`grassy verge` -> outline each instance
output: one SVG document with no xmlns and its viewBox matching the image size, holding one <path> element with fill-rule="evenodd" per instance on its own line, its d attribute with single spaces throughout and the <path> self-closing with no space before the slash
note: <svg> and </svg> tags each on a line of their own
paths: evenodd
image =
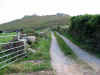
<svg viewBox="0 0 100 75">
<path fill-rule="evenodd" d="M 83 48 L 84 48 L 82 44 L 74 39 L 73 38 L 69 33 L 61 33 L 62 35 L 66 37 L 74 43 L 79 46 Z M 85 46 L 86 46 L 86 45 L 85 44 Z"/>
<path fill-rule="evenodd" d="M 56 32 L 55 31 L 55 35 L 59 45 L 61 49 L 62 51 L 63 49 L 64 54 L 74 59 L 78 58 L 77 57 L 71 49 L 65 42 L 59 35 L 58 36 Z"/>
<path fill-rule="evenodd" d="M 40 39 L 31 45 L 32 49 L 36 48 L 35 49 L 35 51 L 37 52 L 33 53 L 32 52 L 28 50 L 27 53 L 28 53 L 28 57 L 26 58 L 25 58 L 19 62 L 17 62 L 8 66 L 5 68 L 5 72 L 6 74 L 15 73 L 26 73 L 39 71 L 46 70 L 52 70 L 52 69 L 50 61 L 50 57 L 49 50 L 51 41 L 51 37 L 49 33 L 49 36 L 47 33 L 47 37 L 49 38 L 43 38 L 45 37 L 38 38 Z M 34 61 L 39 61 L 39 63 L 37 62 Z M 3 72 L 1 73 L 4 73 L 4 69 Z"/>
</svg>

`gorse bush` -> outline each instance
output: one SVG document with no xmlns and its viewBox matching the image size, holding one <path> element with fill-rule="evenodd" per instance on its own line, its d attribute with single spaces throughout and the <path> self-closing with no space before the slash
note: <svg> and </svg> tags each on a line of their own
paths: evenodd
<svg viewBox="0 0 100 75">
<path fill-rule="evenodd" d="M 69 33 L 71 33 L 73 37 L 74 37 L 79 41 L 85 44 L 88 44 L 89 47 L 88 48 L 90 52 L 99 53 L 100 55 L 100 49 L 99 51 L 100 47 L 100 15 L 91 15 L 85 14 L 87 15 L 73 16 L 71 19 L 71 25 L 69 31 Z"/>
</svg>

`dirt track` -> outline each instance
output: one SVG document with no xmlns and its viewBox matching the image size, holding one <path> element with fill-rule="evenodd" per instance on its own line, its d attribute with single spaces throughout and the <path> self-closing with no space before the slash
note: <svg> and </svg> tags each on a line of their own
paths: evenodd
<svg viewBox="0 0 100 75">
<path fill-rule="evenodd" d="M 56 75 L 96 75 L 95 71 L 87 66 L 89 66 L 90 65 L 86 64 L 81 63 L 80 65 L 80 61 L 78 64 L 77 62 L 73 60 L 68 57 L 66 57 L 60 49 L 55 37 L 53 33 L 52 34 L 52 39 L 50 52 L 52 61 L 51 59 L 51 62 L 53 67 L 56 72 Z"/>
<path fill-rule="evenodd" d="M 89 64 L 87 65 L 90 65 L 96 72 L 100 72 L 100 59 L 99 59 L 94 56 L 89 54 L 90 53 L 85 52 L 85 50 L 83 50 L 74 44 L 68 39 L 58 33 L 58 35 L 62 37 L 66 43 L 73 51 L 78 57 L 87 63 Z"/>
</svg>

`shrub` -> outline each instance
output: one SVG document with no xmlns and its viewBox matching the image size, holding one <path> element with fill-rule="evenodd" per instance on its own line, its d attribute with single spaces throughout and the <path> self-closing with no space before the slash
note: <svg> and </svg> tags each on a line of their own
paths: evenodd
<svg viewBox="0 0 100 75">
<path fill-rule="evenodd" d="M 100 53 L 100 49 L 99 51 L 100 47 L 100 15 L 90 15 L 86 14 L 86 15 L 73 16 L 71 19 L 71 25 L 69 30 L 69 34 L 70 32 L 74 38 L 78 39 L 78 41 L 80 41 L 85 44 L 88 44 L 90 46 L 87 48 L 91 49 L 89 51 L 97 53 Z"/>
</svg>

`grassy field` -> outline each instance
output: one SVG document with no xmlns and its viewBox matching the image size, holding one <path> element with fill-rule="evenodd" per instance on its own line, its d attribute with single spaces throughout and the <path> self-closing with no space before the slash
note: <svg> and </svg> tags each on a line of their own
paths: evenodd
<svg viewBox="0 0 100 75">
<path fill-rule="evenodd" d="M 19 62 L 17 62 L 14 64 L 12 64 L 6 67 L 3 71 L 3 72 L 0 73 L 0 74 L 1 75 L 1 73 L 3 73 L 8 74 L 8 75 L 12 73 L 27 73 L 41 71 L 46 71 L 44 70 L 49 71 L 49 70 L 52 71 L 51 63 L 50 62 L 50 58 L 49 51 L 51 40 L 51 36 L 48 32 L 47 37 L 49 38 L 39 37 L 38 36 L 38 41 L 34 43 L 31 44 L 33 45 L 28 45 L 29 48 L 35 49 L 35 51 L 37 52 L 33 53 L 29 50 L 27 50 L 28 56 L 29 57 L 25 58 Z"/>
<path fill-rule="evenodd" d="M 50 28 L 55 26 L 58 25 L 67 25 L 65 24 L 69 23 L 69 17 L 71 16 L 61 16 L 52 15 L 48 16 L 26 16 L 21 19 L 12 21 L 8 23 L 1 24 L 0 26 L 0 30 L 13 30 L 23 28 L 25 32 L 28 32 L 33 30 L 34 29 L 38 29 L 49 28 L 50 26 Z"/>
<path fill-rule="evenodd" d="M 10 35 L 16 35 L 16 32 L 11 32 L 13 33 L 0 33 L 0 43 L 6 43 L 12 40 L 13 38 L 14 37 Z M 7 36 L 8 36 L 8 37 L 7 38 Z"/>
</svg>

